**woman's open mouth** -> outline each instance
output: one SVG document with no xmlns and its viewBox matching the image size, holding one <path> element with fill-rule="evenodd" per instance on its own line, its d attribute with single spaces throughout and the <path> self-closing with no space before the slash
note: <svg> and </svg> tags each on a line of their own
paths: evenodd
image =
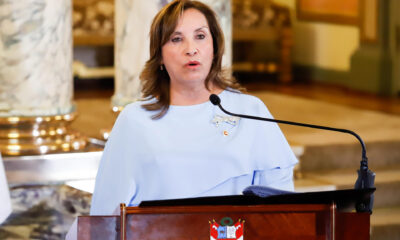
<svg viewBox="0 0 400 240">
<path fill-rule="evenodd" d="M 199 66 L 200 66 L 200 62 L 196 61 L 190 61 L 184 65 L 189 68 L 195 68 Z"/>
</svg>

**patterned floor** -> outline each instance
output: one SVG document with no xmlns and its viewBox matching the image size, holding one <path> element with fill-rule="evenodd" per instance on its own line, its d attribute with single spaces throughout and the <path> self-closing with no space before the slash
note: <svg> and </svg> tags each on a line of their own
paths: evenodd
<svg viewBox="0 0 400 240">
<path fill-rule="evenodd" d="M 89 214 L 90 207 L 91 195 L 85 192 L 74 189 L 65 185 L 48 185 L 37 186 L 23 185 L 10 188 L 10 193 L 12 201 L 13 212 L 0 227 L 0 239 L 46 239 L 50 240 L 65 239 L 66 234 L 75 218 L 80 215 L 85 215 Z"/>
</svg>

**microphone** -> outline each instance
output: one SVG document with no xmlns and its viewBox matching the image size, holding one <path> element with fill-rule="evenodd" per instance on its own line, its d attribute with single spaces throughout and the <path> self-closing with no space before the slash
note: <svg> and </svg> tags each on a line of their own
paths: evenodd
<svg viewBox="0 0 400 240">
<path fill-rule="evenodd" d="M 260 117 L 241 114 L 232 113 L 224 109 L 221 105 L 221 99 L 215 94 L 211 94 L 209 98 L 212 104 L 217 106 L 225 113 L 229 115 L 244 118 L 256 120 L 272 122 L 303 127 L 333 131 L 351 134 L 360 142 L 362 150 L 362 159 L 360 163 L 360 168 L 358 171 L 358 177 L 355 184 L 354 189 L 365 189 L 374 188 L 375 173 L 368 169 L 368 159 L 366 155 L 366 148 L 364 143 L 360 136 L 354 132 L 350 130 L 323 126 L 303 123 L 275 119 L 265 118 Z M 357 212 L 367 212 L 372 213 L 373 203 L 374 198 L 373 194 L 368 198 L 363 201 L 356 204 L 356 208 Z"/>
</svg>

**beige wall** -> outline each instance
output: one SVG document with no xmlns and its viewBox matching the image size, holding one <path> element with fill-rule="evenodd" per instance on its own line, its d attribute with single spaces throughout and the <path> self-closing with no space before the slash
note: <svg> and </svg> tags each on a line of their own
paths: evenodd
<svg viewBox="0 0 400 240">
<path fill-rule="evenodd" d="M 359 29 L 355 26 L 312 22 L 298 21 L 296 18 L 296 0 L 275 0 L 273 1 L 287 6 L 291 9 L 294 32 L 294 39 L 293 60 L 295 64 L 313 66 L 328 69 L 342 71 L 350 71 L 350 57 L 359 46 Z"/>
</svg>

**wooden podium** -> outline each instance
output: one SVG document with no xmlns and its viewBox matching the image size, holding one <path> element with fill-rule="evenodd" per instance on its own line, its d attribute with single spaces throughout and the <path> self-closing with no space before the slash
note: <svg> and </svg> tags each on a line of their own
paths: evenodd
<svg viewBox="0 0 400 240">
<path fill-rule="evenodd" d="M 146 202 L 138 207 L 126 207 L 121 203 L 121 216 L 82 216 L 78 218 L 78 239 L 107 239 L 174 240 L 200 240 L 213 239 L 210 235 L 213 230 L 213 226 L 228 226 L 232 230 L 235 225 L 241 224 L 237 231 L 242 231 L 242 238 L 224 237 L 214 239 L 232 239 L 248 240 L 271 239 L 313 239 L 342 240 L 369 239 L 370 225 L 370 214 L 342 211 L 348 203 L 353 203 L 370 195 L 373 191 L 342 190 L 314 193 L 291 194 L 283 196 L 275 196 L 267 198 L 260 198 L 253 196 L 234 196 L 158 201 Z M 338 204 L 343 209 L 337 209 Z"/>
</svg>

